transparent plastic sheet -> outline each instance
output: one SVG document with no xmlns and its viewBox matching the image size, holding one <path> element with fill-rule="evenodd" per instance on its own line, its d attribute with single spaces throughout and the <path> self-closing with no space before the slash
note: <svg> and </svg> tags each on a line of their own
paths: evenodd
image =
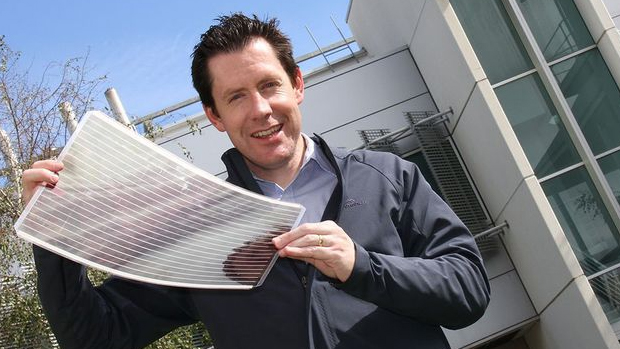
<svg viewBox="0 0 620 349">
<path fill-rule="evenodd" d="M 59 157 L 66 167 L 59 173 L 60 179 L 54 189 L 40 188 L 15 224 L 16 233 L 23 239 L 72 260 L 128 279 L 163 285 L 194 288 L 249 289 L 261 285 L 277 257 L 270 239 L 295 227 L 303 215 L 304 208 L 300 205 L 281 202 L 248 191 L 230 184 L 190 164 L 140 136 L 101 112 L 93 111 L 85 115 Z"/>
</svg>

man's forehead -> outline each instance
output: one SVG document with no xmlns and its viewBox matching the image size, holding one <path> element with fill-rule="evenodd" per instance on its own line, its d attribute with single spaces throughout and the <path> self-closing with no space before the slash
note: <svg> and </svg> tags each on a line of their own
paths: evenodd
<svg viewBox="0 0 620 349">
<path fill-rule="evenodd" d="M 242 49 L 231 52 L 220 53 L 210 58 L 207 63 L 213 89 L 227 88 L 235 85 L 241 82 L 247 82 L 251 77 L 249 74 L 253 68 L 260 67 L 262 72 L 272 71 L 276 75 L 284 70 L 275 53 L 272 47 L 268 42 L 261 38 L 251 41 Z"/>
</svg>

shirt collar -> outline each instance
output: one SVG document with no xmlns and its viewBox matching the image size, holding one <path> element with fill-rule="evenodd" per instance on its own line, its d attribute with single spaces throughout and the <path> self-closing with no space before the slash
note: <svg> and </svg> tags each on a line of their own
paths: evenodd
<svg viewBox="0 0 620 349">
<path fill-rule="evenodd" d="M 302 166 L 302 169 L 305 164 L 311 160 L 316 161 L 319 166 L 325 171 L 335 175 L 334 170 L 328 160 L 324 154 L 322 150 L 317 151 L 316 143 L 308 136 L 302 133 L 303 138 L 306 142 L 306 152 Z"/>
<path fill-rule="evenodd" d="M 315 151 L 315 146 L 314 141 L 311 140 L 308 136 L 303 133 L 301 133 L 301 135 L 304 141 L 306 147 L 303 160 L 302 162 L 302 166 L 299 168 L 301 169 L 306 166 L 306 165 L 309 161 L 313 159 L 316 160 L 317 158 Z"/>
</svg>

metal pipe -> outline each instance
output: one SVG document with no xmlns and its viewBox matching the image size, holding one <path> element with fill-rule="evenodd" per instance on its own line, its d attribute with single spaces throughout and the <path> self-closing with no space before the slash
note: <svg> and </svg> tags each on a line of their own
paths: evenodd
<svg viewBox="0 0 620 349">
<path fill-rule="evenodd" d="M 345 46 L 347 46 L 351 43 L 357 42 L 353 37 L 346 38 L 348 39 L 323 47 L 321 50 L 316 50 L 312 52 L 305 54 L 295 58 L 295 62 L 298 64 L 316 57 L 323 53 L 320 51 L 326 52 L 330 52 Z M 355 55 L 355 56 L 357 60 L 357 55 Z"/>
<path fill-rule="evenodd" d="M 306 29 L 311 38 L 315 44 L 321 55 L 322 55 L 326 62 L 332 72 L 334 72 L 334 70 L 330 63 L 325 54 L 318 43 L 308 27 L 306 25 L 305 27 Z"/>
<path fill-rule="evenodd" d="M 448 114 L 452 114 L 453 112 L 452 108 L 450 106 L 449 110 L 432 115 L 417 122 L 416 125 L 421 124 L 423 124 L 433 120 L 437 118 L 442 117 Z"/>
<path fill-rule="evenodd" d="M 336 28 L 343 40 L 346 42 L 346 39 L 344 35 L 339 27 L 336 23 L 332 16 L 329 17 Z M 349 50 L 356 61 L 357 62 L 359 63 L 359 59 L 355 56 L 354 52 L 348 43 L 346 45 Z"/>
<path fill-rule="evenodd" d="M 509 228 L 509 225 L 505 220 L 502 224 L 498 225 L 478 234 L 474 235 L 474 239 L 478 239 L 487 237 L 491 237 L 495 236 L 504 232 L 503 228 Z"/>
<path fill-rule="evenodd" d="M 594 279 L 602 275 L 610 272 L 616 269 L 620 268 L 620 263 L 619 263 L 605 269 L 595 273 L 587 277 L 587 278 L 589 281 Z"/>
<path fill-rule="evenodd" d="M 367 148 L 367 147 L 377 143 L 384 140 L 400 134 L 409 130 L 411 128 L 408 126 L 402 128 L 387 134 L 379 137 L 367 143 L 352 149 L 353 150 L 357 150 Z"/>
<path fill-rule="evenodd" d="M 125 110 L 118 95 L 118 94 L 114 88 L 108 88 L 105 92 L 105 96 L 111 109 L 114 116 L 118 121 L 131 128 L 135 131 L 135 128 L 132 123 L 129 119 Z"/>
<path fill-rule="evenodd" d="M 141 117 L 133 121 L 133 124 L 137 126 L 142 123 L 167 114 L 195 103 L 200 102 L 200 96 L 196 96 L 168 107 Z"/>
<path fill-rule="evenodd" d="M 77 127 L 77 122 L 75 113 L 70 102 L 61 102 L 59 105 L 59 110 L 61 114 L 63 119 L 66 124 L 70 134 L 74 134 L 73 133 Z"/>
<path fill-rule="evenodd" d="M 395 131 L 377 138 L 367 143 L 351 149 L 352 150 L 358 150 L 366 148 L 369 146 L 384 140 L 401 134 L 415 127 L 415 125 L 406 126 Z M 450 106 L 449 110 L 435 114 L 421 120 L 415 124 L 422 124 L 454 112 Z"/>
</svg>

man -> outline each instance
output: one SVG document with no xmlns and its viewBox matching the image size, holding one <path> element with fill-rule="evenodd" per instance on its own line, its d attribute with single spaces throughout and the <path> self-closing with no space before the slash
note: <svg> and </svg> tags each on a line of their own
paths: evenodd
<svg viewBox="0 0 620 349">
<path fill-rule="evenodd" d="M 277 28 L 276 20 L 263 21 L 236 14 L 223 17 L 203 35 L 193 54 L 192 77 L 208 118 L 219 131 L 226 132 L 235 147 L 223 155 L 230 182 L 266 195 L 303 204 L 307 209 L 302 225 L 272 240 L 280 257 L 262 287 L 249 291 L 193 290 L 148 285 L 114 278 L 94 289 L 85 276 L 82 266 L 35 247 L 34 252 L 39 274 L 39 291 L 44 310 L 63 348 L 141 348 L 176 327 L 199 321 L 204 322 L 218 348 L 449 348 L 440 327 L 459 328 L 471 324 L 483 314 L 489 299 L 489 286 L 480 256 L 471 234 L 424 180 L 416 166 L 390 154 L 361 151 L 350 153 L 332 150 L 318 137 L 312 139 L 301 133 L 301 115 L 299 107 L 304 97 L 304 84 L 301 72 L 294 62 L 290 42 Z M 43 160 L 24 173 L 24 196 L 28 200 L 37 186 L 57 184 L 61 163 Z"/>
</svg>

